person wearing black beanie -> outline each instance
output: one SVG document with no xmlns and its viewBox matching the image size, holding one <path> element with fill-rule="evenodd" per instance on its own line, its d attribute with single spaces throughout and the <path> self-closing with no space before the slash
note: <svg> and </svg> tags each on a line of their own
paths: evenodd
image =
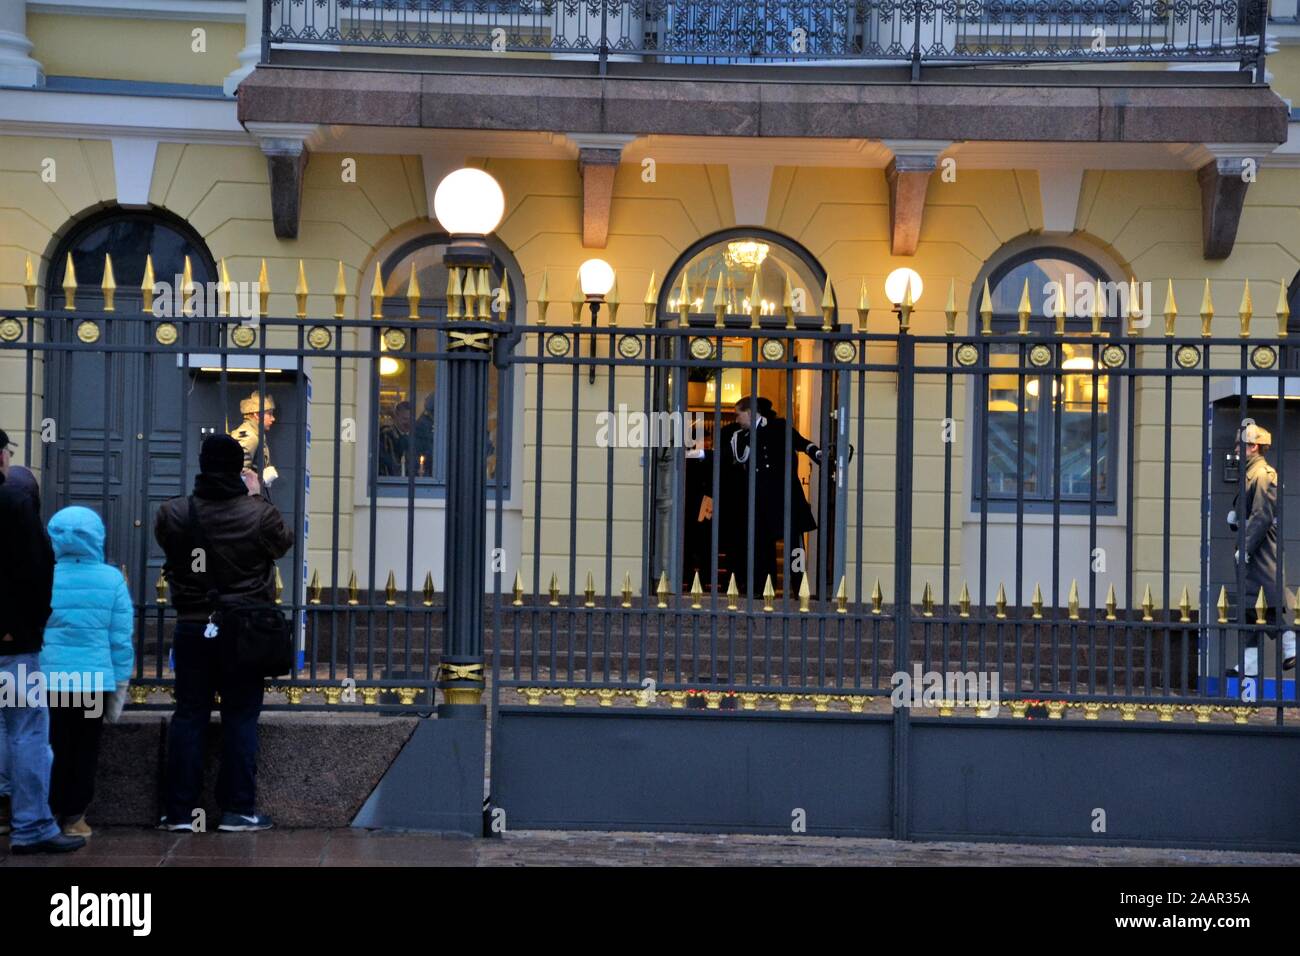
<svg viewBox="0 0 1300 956">
<path fill-rule="evenodd" d="M 214 692 L 220 692 L 224 747 L 216 794 L 222 813 L 219 831 L 268 830 L 272 822 L 257 812 L 255 779 L 259 720 L 265 683 L 261 676 L 241 673 L 226 666 L 218 627 L 208 628 L 213 614 L 212 591 L 221 609 L 270 605 L 275 599 L 275 561 L 289 551 L 294 539 L 279 512 L 264 495 L 256 473 L 245 467 L 243 447 L 228 435 L 212 435 L 203 442 L 192 496 L 171 498 L 158 509 L 153 532 L 166 557 L 163 569 L 178 616 L 173 638 L 176 708 L 169 727 L 167 794 L 161 826 L 172 831 L 193 831 L 201 799 L 204 739 L 210 719 Z"/>
</svg>

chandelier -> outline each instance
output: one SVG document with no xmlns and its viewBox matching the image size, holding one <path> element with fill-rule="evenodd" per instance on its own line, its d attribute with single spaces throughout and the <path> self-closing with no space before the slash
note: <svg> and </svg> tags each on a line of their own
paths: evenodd
<svg viewBox="0 0 1300 956">
<path fill-rule="evenodd" d="M 750 270 L 755 269 L 762 264 L 768 253 L 770 248 L 768 244 L 751 240 L 729 242 L 723 256 L 729 268 L 742 268 Z"/>
</svg>

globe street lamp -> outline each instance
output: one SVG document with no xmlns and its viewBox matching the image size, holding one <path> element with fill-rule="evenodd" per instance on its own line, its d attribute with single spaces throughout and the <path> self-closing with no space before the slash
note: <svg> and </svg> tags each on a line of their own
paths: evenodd
<svg viewBox="0 0 1300 956">
<path fill-rule="evenodd" d="M 436 218 L 452 239 L 443 260 L 449 265 L 463 265 L 480 266 L 490 264 L 491 254 L 485 238 L 496 229 L 503 217 L 505 205 L 504 194 L 495 179 L 483 170 L 472 168 L 462 168 L 451 173 L 442 180 L 435 191 L 434 208 Z"/>
<path fill-rule="evenodd" d="M 885 284 L 886 297 L 893 304 L 895 313 L 899 316 L 900 332 L 907 333 L 911 312 L 914 304 L 923 291 L 923 283 L 920 275 L 913 268 L 899 267 L 891 272 L 886 279 Z"/>
<path fill-rule="evenodd" d="M 591 337 L 591 357 L 595 359 L 597 352 L 597 338 L 596 333 L 600 304 L 605 301 L 615 283 L 615 274 L 613 268 L 602 259 L 592 258 L 582 263 L 579 269 L 579 283 L 583 294 L 590 308 L 593 333 Z M 596 368 L 594 362 L 589 369 L 589 383 L 594 384 L 596 376 Z M 611 301 L 611 309 L 616 308 L 615 304 Z"/>
</svg>

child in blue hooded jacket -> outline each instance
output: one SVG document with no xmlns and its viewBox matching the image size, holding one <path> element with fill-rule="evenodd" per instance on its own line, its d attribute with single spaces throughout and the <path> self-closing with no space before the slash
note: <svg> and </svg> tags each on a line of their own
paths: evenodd
<svg viewBox="0 0 1300 956">
<path fill-rule="evenodd" d="M 92 798 L 105 706 L 110 709 L 112 720 L 119 714 L 134 663 L 134 608 L 123 574 L 104 561 L 105 528 L 99 516 L 88 508 L 75 506 L 59 510 L 49 521 L 48 531 L 56 558 L 51 615 L 46 626 L 39 664 L 46 678 L 50 711 L 50 742 L 54 755 L 49 798 L 50 808 L 66 835 L 87 836 L 91 833 L 83 818 Z"/>
</svg>

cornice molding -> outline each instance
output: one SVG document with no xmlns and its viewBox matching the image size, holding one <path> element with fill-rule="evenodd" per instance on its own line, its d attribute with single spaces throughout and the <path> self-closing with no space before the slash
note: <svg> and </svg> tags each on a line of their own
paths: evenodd
<svg viewBox="0 0 1300 956">
<path fill-rule="evenodd" d="M 105 17 L 114 18 L 244 23 L 246 14 L 246 3 L 241 0 L 27 0 L 28 13 Z"/>
</svg>

